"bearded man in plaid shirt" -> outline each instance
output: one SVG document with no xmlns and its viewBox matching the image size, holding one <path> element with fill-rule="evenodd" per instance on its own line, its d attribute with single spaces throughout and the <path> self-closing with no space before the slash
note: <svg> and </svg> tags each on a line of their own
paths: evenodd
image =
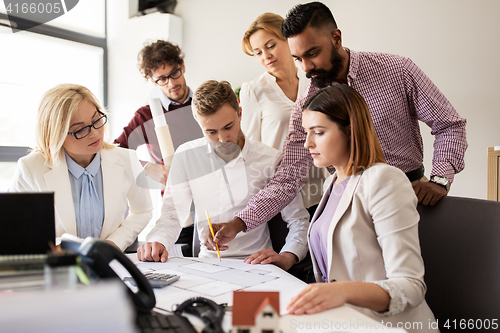
<svg viewBox="0 0 500 333">
<path fill-rule="evenodd" d="M 222 245 L 233 239 L 238 232 L 252 229 L 269 220 L 295 197 L 303 185 L 307 172 L 312 164 L 312 157 L 304 146 L 306 134 L 302 127 L 302 107 L 307 99 L 319 89 L 336 84 L 346 84 L 357 90 L 366 101 L 387 163 L 401 169 L 412 183 L 420 204 L 433 205 L 447 195 L 455 174 L 464 169 L 464 156 L 467 146 L 465 130 L 466 120 L 460 117 L 451 104 L 427 76 L 410 59 L 392 54 L 353 51 L 342 46 L 341 33 L 329 8 L 320 2 L 313 2 L 306 4 L 298 5 L 291 9 L 281 27 L 283 36 L 287 38 L 292 55 L 312 81 L 307 90 L 295 103 L 290 120 L 290 130 L 284 145 L 283 160 L 277 172 L 268 185 L 250 200 L 246 208 L 228 223 L 214 226 L 218 231 L 213 241 Z M 432 169 L 430 173 L 430 182 L 424 175 L 423 164 L 423 145 L 418 123 L 419 119 L 427 124 L 435 137 Z"/>
</svg>

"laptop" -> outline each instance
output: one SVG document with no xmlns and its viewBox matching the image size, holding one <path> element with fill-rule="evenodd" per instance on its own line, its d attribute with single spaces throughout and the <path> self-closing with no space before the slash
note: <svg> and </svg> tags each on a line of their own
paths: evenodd
<svg viewBox="0 0 500 333">
<path fill-rule="evenodd" d="M 34 273 L 38 275 L 42 273 L 47 254 L 51 250 L 50 246 L 55 243 L 55 229 L 54 196 L 52 192 L 43 192 L 33 193 L 0 193 L 0 277 L 11 276 L 21 274 Z M 2 279 L 2 282 L 5 287 L 6 280 Z"/>
<path fill-rule="evenodd" d="M 0 193 L 0 255 L 12 255 L 45 254 L 50 250 L 50 246 L 55 244 L 55 227 L 54 196 L 54 192 L 40 192 L 38 193 Z"/>
</svg>

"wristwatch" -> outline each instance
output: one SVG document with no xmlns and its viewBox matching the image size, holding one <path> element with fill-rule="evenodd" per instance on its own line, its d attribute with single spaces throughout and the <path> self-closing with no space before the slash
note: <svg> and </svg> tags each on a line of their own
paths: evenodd
<svg viewBox="0 0 500 333">
<path fill-rule="evenodd" d="M 447 178 L 443 176 L 435 175 L 433 177 L 432 175 L 429 181 L 436 184 L 444 187 L 447 191 L 448 192 L 450 188 L 451 184 Z"/>
</svg>

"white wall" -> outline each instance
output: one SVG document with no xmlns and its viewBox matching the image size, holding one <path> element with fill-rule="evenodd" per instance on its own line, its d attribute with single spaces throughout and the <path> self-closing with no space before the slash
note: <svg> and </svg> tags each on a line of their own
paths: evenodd
<svg viewBox="0 0 500 333">
<path fill-rule="evenodd" d="M 159 39 L 168 39 L 182 47 L 182 19 L 177 16 L 167 14 L 155 13 L 129 19 L 128 1 L 120 0 L 108 0 L 107 17 L 108 62 L 109 88 L 108 102 L 109 110 L 112 115 L 111 124 L 111 136 L 114 140 L 121 132 L 122 128 L 127 125 L 136 110 L 147 103 L 148 99 L 159 94 L 159 90 L 153 89 L 153 85 L 145 80 L 139 72 L 137 57 L 139 52 L 143 47 L 145 43 Z"/>
<path fill-rule="evenodd" d="M 466 155 L 466 169 L 456 177 L 450 195 L 486 198 L 487 164 L 487 146 L 500 145 L 500 113 L 496 110 L 500 102 L 500 67 L 498 63 L 500 56 L 500 23 L 497 17 L 500 12 L 500 2 L 496 0 L 426 0 L 412 1 L 390 0 L 324 0 L 332 11 L 342 32 L 344 45 L 358 51 L 376 51 L 394 53 L 412 58 L 428 75 L 453 104 L 461 116 L 468 118 L 467 133 L 469 145 Z M 258 62 L 241 51 L 241 39 L 245 30 L 257 16 L 267 11 L 285 16 L 289 9 L 299 2 L 287 0 L 179 0 L 174 14 L 182 18 L 182 48 L 185 54 L 187 83 L 194 88 L 207 79 L 229 80 L 235 88 L 254 78 L 263 71 Z M 110 109 L 116 123 L 126 124 L 136 109 L 147 101 L 152 89 L 139 75 L 136 66 L 136 56 L 142 45 L 139 41 L 150 34 L 167 33 L 158 23 L 162 13 L 131 20 L 142 19 L 144 25 L 134 24 L 134 31 L 117 29 L 112 26 L 118 21 L 129 26 L 126 2 L 118 0 L 108 0 L 108 15 L 119 17 L 108 21 L 110 61 Z M 433 138 L 425 124 L 422 129 L 426 170 L 431 170 Z"/>
</svg>

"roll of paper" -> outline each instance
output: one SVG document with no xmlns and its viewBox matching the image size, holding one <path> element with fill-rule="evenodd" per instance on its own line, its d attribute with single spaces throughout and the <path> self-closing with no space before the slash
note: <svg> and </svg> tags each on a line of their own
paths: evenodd
<svg viewBox="0 0 500 333">
<path fill-rule="evenodd" d="M 154 98 L 149 100 L 149 103 L 155 126 L 156 127 L 161 127 L 167 125 L 166 119 L 164 114 L 163 109 L 161 102 L 159 98 Z"/>
<path fill-rule="evenodd" d="M 168 125 L 160 127 L 155 127 L 155 129 L 163 159 L 165 165 L 170 167 L 175 150 L 172 141 L 171 136 Z"/>
<path fill-rule="evenodd" d="M 160 99 L 156 98 L 149 101 L 151 111 L 153 116 L 153 120 L 155 125 L 155 129 L 160 148 L 164 163 L 165 166 L 170 166 L 175 151 L 172 140 L 168 125 L 166 121 Z"/>
</svg>

